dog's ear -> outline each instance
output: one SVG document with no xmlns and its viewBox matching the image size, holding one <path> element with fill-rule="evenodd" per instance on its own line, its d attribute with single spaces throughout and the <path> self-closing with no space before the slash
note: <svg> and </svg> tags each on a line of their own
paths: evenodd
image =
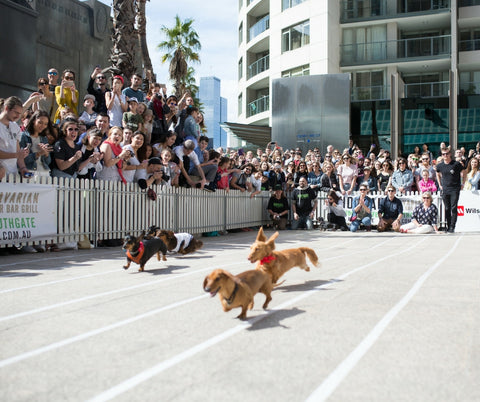
<svg viewBox="0 0 480 402">
<path fill-rule="evenodd" d="M 266 241 L 266 237 L 263 231 L 263 227 L 261 226 L 258 232 L 256 240 L 257 241 L 265 242 Z"/>
<path fill-rule="evenodd" d="M 266 243 L 273 251 L 275 248 L 275 240 L 278 236 L 279 235 L 278 231 L 272 235 Z"/>
<path fill-rule="evenodd" d="M 268 242 L 273 241 L 279 236 L 279 232 L 278 231 L 276 232 L 270 236 L 269 240 L 270 241 Z"/>
<path fill-rule="evenodd" d="M 145 235 L 145 231 L 143 230 L 138 239 L 138 241 L 144 240 L 143 239 Z"/>
</svg>

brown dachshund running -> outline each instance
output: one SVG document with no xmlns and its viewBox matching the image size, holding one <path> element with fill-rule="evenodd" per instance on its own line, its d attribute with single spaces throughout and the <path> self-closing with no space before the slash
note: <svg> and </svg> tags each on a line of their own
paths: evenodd
<svg viewBox="0 0 480 402">
<path fill-rule="evenodd" d="M 218 293 L 224 311 L 227 312 L 236 307 L 243 308 L 238 318 L 245 320 L 247 309 L 252 309 L 254 305 L 254 295 L 259 292 L 265 294 L 266 298 L 263 308 L 266 309 L 271 299 L 271 292 L 273 288 L 270 276 L 262 271 L 256 270 L 251 270 L 243 272 L 235 276 L 224 270 L 220 269 L 216 269 L 209 274 L 204 280 L 203 287 L 206 292 L 210 292 L 212 297 Z"/>
<path fill-rule="evenodd" d="M 319 266 L 318 257 L 313 249 L 306 247 L 301 247 L 292 249 L 288 249 L 280 251 L 275 251 L 275 240 L 280 233 L 276 232 L 267 240 L 262 227 L 259 230 L 256 240 L 250 247 L 251 250 L 248 259 L 251 263 L 257 262 L 255 269 L 264 271 L 270 274 L 272 279 L 272 283 L 275 285 L 280 277 L 287 271 L 296 266 L 307 271 L 311 271 L 306 261 L 306 255 L 314 266 Z"/>
</svg>

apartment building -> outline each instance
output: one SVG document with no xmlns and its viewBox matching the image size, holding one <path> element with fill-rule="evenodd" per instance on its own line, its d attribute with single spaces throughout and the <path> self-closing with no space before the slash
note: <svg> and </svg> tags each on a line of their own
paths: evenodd
<svg viewBox="0 0 480 402">
<path fill-rule="evenodd" d="M 336 73 L 349 73 L 351 82 L 350 134 L 363 149 L 374 142 L 397 153 L 410 152 L 416 144 L 428 143 L 433 151 L 443 141 L 456 146 L 472 147 L 480 138 L 480 0 L 239 0 L 238 47 L 238 123 L 271 127 L 271 97 L 272 80 L 284 77 Z"/>
</svg>

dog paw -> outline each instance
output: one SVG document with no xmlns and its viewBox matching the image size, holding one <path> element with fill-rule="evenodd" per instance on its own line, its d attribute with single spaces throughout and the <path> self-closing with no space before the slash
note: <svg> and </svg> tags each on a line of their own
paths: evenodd
<svg viewBox="0 0 480 402">
<path fill-rule="evenodd" d="M 139 272 L 143 272 L 144 270 L 143 266 L 142 268 L 141 266 L 138 270 Z"/>
<path fill-rule="evenodd" d="M 126 271 L 129 267 L 130 266 L 123 266 L 123 267 Z"/>
</svg>

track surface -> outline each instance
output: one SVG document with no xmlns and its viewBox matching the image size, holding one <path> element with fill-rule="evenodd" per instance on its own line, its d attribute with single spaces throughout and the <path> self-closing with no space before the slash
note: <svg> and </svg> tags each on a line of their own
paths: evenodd
<svg viewBox="0 0 480 402">
<path fill-rule="evenodd" d="M 432 235 L 424 236 L 370 233 L 283 231 L 276 242 L 278 250 L 305 245 L 317 250 L 322 266 L 308 272 L 294 268 L 283 277 L 286 281 L 272 293 L 273 299 L 267 311 L 261 309 L 265 297 L 259 293 L 245 323 L 236 319 L 240 309 L 224 313 L 217 297 L 212 298 L 202 290 L 203 279 L 214 268 L 223 268 L 235 274 L 254 267 L 245 258 L 257 232 L 248 232 L 204 239 L 205 248 L 195 254 L 168 258 L 167 263 L 151 258 L 142 274 L 133 263 L 128 271 L 123 271 L 124 253 L 118 248 L 0 257 L 0 400 L 5 401 L 224 401 L 480 401 L 480 290 L 479 234 Z"/>
</svg>

